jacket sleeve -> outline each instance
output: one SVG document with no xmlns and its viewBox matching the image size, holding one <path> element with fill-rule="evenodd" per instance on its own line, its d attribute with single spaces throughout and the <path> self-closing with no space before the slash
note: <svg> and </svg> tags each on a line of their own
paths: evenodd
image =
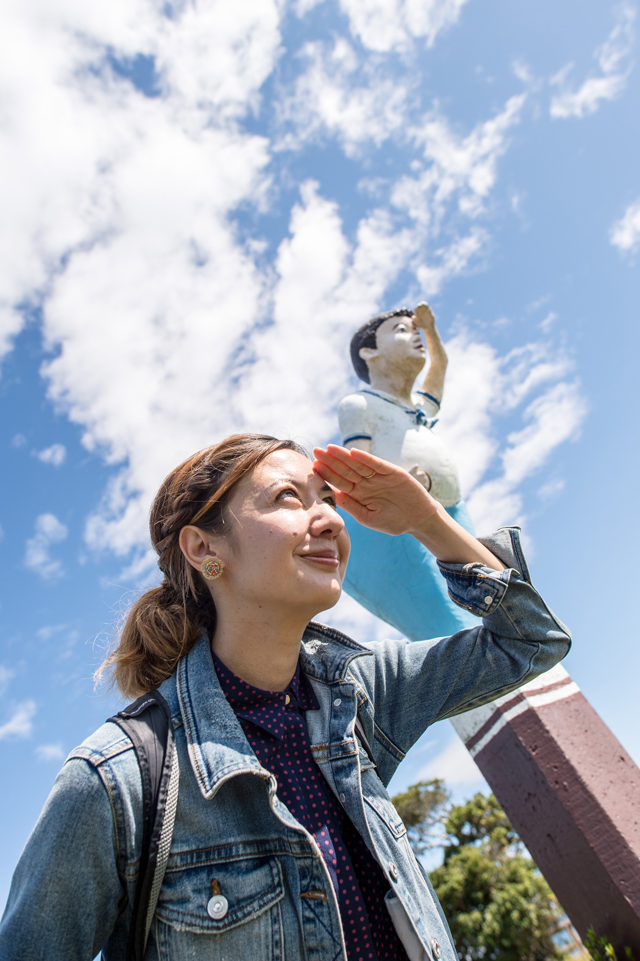
<svg viewBox="0 0 640 961">
<path fill-rule="evenodd" d="M 356 658 L 351 665 L 351 674 L 361 690 L 359 712 L 369 742 L 373 747 L 381 777 L 387 782 L 406 753 L 427 727 L 436 721 L 459 714 L 506 694 L 554 666 L 566 655 L 570 646 L 570 633 L 551 611 L 530 581 L 517 529 L 509 527 L 482 542 L 510 567 L 500 573 L 478 564 L 461 565 L 439 564 L 453 601 L 483 618 L 480 626 L 460 631 L 448 637 L 417 642 L 385 641 L 371 646 L 373 657 Z"/>
<path fill-rule="evenodd" d="M 121 878 L 116 823 L 113 809 L 114 799 L 95 767 L 83 759 L 74 758 L 67 762 L 58 776 L 40 817 L 26 845 L 15 871 L 6 908 L 0 926 L 0 961 L 92 961 L 113 931 L 118 917 L 127 905 L 127 894 Z"/>
</svg>

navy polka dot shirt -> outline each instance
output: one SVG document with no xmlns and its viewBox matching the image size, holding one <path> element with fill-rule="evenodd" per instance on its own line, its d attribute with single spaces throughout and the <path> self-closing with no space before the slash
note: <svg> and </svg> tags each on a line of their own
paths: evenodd
<svg viewBox="0 0 640 961">
<path fill-rule="evenodd" d="M 349 961 L 408 961 L 405 950 L 396 933 L 383 901 L 389 885 L 381 869 L 331 790 L 312 756 L 304 712 L 319 707 L 311 686 L 299 666 L 287 690 L 282 692 L 265 691 L 251 686 L 236 676 L 214 655 L 213 660 L 221 687 L 260 763 L 276 777 L 278 798 L 314 838 L 323 856 L 337 897 Z"/>
</svg>

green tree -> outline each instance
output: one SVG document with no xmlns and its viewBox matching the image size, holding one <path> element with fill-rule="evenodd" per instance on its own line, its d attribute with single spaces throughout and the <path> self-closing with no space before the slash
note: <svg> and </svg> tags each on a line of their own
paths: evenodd
<svg viewBox="0 0 640 961">
<path fill-rule="evenodd" d="M 593 928 L 589 928 L 585 945 L 593 961 L 617 961 L 617 956 L 613 947 L 607 938 L 603 936 L 597 936 Z M 634 954 L 630 947 L 625 947 L 624 952 L 624 957 L 634 961 Z"/>
<path fill-rule="evenodd" d="M 407 829 L 408 838 L 414 852 L 419 855 L 434 847 L 441 846 L 446 837 L 443 833 L 443 808 L 451 796 L 440 778 L 427 781 L 421 781 L 409 787 L 407 791 L 395 796 L 393 802 Z"/>
<path fill-rule="evenodd" d="M 552 961 L 564 957 L 551 938 L 563 914 L 545 880 L 539 873 L 493 794 L 488 797 L 478 794 L 464 804 L 453 806 L 443 813 L 444 801 L 434 798 L 434 783 L 440 793 L 445 790 L 442 782 L 421 782 L 393 800 L 404 820 L 408 810 L 411 818 L 406 821 L 410 842 L 418 854 L 437 843 L 437 829 L 441 830 L 440 844 L 444 849 L 444 863 L 430 877 L 448 920 L 461 960 L 466 961 Z M 425 815 L 421 822 L 419 816 L 421 799 Z"/>
</svg>

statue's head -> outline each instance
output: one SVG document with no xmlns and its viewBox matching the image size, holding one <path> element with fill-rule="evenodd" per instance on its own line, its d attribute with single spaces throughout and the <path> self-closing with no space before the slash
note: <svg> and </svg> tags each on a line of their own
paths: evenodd
<svg viewBox="0 0 640 961">
<path fill-rule="evenodd" d="M 403 366 L 410 364 L 416 367 L 416 375 L 424 364 L 426 353 L 418 330 L 413 323 L 414 312 L 407 308 L 400 308 L 376 316 L 359 328 L 352 337 L 350 348 L 352 363 L 359 378 L 367 383 L 371 382 L 369 363 L 389 362 Z"/>
</svg>

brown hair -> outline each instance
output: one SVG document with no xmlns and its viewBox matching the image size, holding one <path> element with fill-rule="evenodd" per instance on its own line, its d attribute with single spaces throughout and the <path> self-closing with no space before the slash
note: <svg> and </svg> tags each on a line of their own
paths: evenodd
<svg viewBox="0 0 640 961">
<path fill-rule="evenodd" d="M 126 697 L 136 697 L 156 687 L 174 672 L 180 659 L 187 654 L 202 631 L 206 630 L 212 638 L 216 622 L 216 610 L 211 594 L 202 577 L 185 558 L 178 543 L 181 528 L 193 524 L 216 535 L 230 531 L 226 507 L 236 484 L 266 457 L 277 450 L 291 450 L 309 456 L 296 442 L 259 434 L 238 434 L 194 454 L 171 472 L 160 487 L 153 504 L 150 516 L 151 541 L 158 555 L 158 565 L 164 576 L 162 584 L 145 592 L 130 608 L 115 649 L 98 669 L 97 680 L 107 674 Z"/>
</svg>

